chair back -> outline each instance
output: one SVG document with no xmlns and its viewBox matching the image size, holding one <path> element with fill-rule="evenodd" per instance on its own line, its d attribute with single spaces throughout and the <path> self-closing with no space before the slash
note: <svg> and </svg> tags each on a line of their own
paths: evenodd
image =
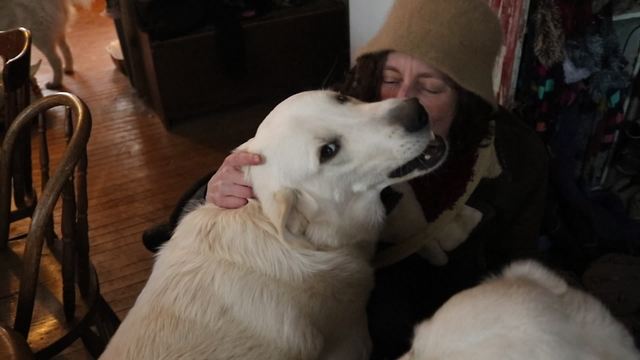
<svg viewBox="0 0 640 360">
<path fill-rule="evenodd" d="M 0 55 L 5 61 L 2 73 L 2 78 L 5 95 L 5 122 L 10 122 L 18 113 L 21 110 L 29 104 L 31 45 L 31 32 L 23 27 L 6 31 L 0 31 Z"/>
<path fill-rule="evenodd" d="M 20 111 L 29 105 L 31 89 L 30 60 L 32 39 L 29 30 L 21 28 L 0 32 L 0 55 L 5 61 L 2 71 L 3 102 L 4 110 L 0 116 L 3 118 L 2 127 L 6 131 Z M 17 145 L 12 166 L 13 190 L 16 209 L 12 215 L 12 221 L 30 216 L 36 201 L 32 183 L 30 128 L 25 126 L 18 136 Z M 7 244 L 0 241 L 0 249 L 5 248 Z"/>
<path fill-rule="evenodd" d="M 63 106 L 68 109 L 67 114 L 68 144 L 51 177 L 42 173 L 44 187 L 33 213 L 22 259 L 23 265 L 20 281 L 14 328 L 26 338 L 28 334 L 32 317 L 40 263 L 45 238 L 52 235 L 54 209 L 59 200 L 61 217 L 58 255 L 62 264 L 63 300 L 66 317 L 72 319 L 75 306 L 75 290 L 76 280 L 84 297 L 95 297 L 96 280 L 92 278 L 93 270 L 89 262 L 88 225 L 87 220 L 86 149 L 91 127 L 91 116 L 86 104 L 74 95 L 67 93 L 58 93 L 36 100 L 18 115 L 6 132 L 0 151 L 0 235 L 6 238 L 9 231 L 9 221 L 11 202 L 12 176 L 11 167 L 20 132 L 29 127 L 30 123 L 42 113 L 54 107 Z M 49 157 L 46 151 L 42 156 Z"/>
</svg>

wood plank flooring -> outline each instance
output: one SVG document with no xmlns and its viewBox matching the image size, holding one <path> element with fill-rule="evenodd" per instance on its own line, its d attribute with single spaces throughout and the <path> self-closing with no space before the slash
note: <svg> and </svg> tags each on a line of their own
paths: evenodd
<svg viewBox="0 0 640 360">
<path fill-rule="evenodd" d="M 104 2 L 96 2 L 91 10 L 79 10 L 77 19 L 67 37 L 75 59 L 75 74 L 64 77 L 65 90 L 76 94 L 88 104 L 93 117 L 93 127 L 88 149 L 89 224 L 92 260 L 97 269 L 103 295 L 121 319 L 125 316 L 148 278 L 152 264 L 152 254 L 143 247 L 141 236 L 144 229 L 166 220 L 179 197 L 192 183 L 219 165 L 230 150 L 250 137 L 258 123 L 270 106 L 258 105 L 216 114 L 179 125 L 170 131 L 166 130 L 159 119 L 137 95 L 126 77 L 117 70 L 105 49 L 109 42 L 117 38 L 112 19 L 100 14 L 104 8 Z M 41 88 L 51 77 L 51 69 L 42 55 L 34 48 L 33 61 L 43 60 L 37 78 Z M 90 359 L 79 341 L 55 359 Z M 61 134 L 62 125 L 54 122 L 51 132 L 60 143 L 63 136 L 55 136 L 56 131 Z M 45 95 L 52 92 L 44 89 Z"/>
</svg>

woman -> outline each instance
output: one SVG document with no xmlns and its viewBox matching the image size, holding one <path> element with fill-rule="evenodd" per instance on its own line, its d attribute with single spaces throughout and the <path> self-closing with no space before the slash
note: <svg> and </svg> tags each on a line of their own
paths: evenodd
<svg viewBox="0 0 640 360">
<path fill-rule="evenodd" d="M 546 189 L 547 157 L 545 149 L 534 133 L 506 111 L 497 106 L 492 84 L 492 69 L 502 41 L 501 27 L 496 16 L 483 0 L 397 0 L 381 30 L 359 52 L 357 61 L 341 91 L 364 101 L 373 101 L 390 98 L 417 97 L 428 113 L 435 133 L 448 139 L 450 146 L 450 157 L 440 169 L 410 183 L 424 213 L 427 226 L 425 242 L 440 242 L 446 251 L 446 264 L 433 265 L 421 250 L 407 257 L 382 244 L 378 256 L 379 263 L 387 264 L 376 271 L 376 284 L 369 305 L 370 332 L 374 343 L 373 359 L 396 358 L 409 348 L 414 324 L 428 316 L 452 294 L 475 284 L 479 279 L 514 258 L 536 256 L 538 231 L 542 218 Z M 240 168 L 247 165 L 259 165 L 262 160 L 258 154 L 234 153 L 227 158 L 208 184 L 206 200 L 222 207 L 233 208 L 243 206 L 252 195 L 250 184 L 245 183 Z M 467 231 L 455 232 L 461 245 L 451 249 L 452 230 L 464 217 L 477 219 Z M 393 206 L 387 199 L 394 197 L 383 196 L 386 205 Z"/>
</svg>

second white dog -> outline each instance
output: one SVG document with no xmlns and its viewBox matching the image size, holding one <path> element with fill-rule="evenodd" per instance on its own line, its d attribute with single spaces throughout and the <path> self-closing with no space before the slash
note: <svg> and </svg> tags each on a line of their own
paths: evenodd
<svg viewBox="0 0 640 360">
<path fill-rule="evenodd" d="M 401 360 L 499 360 L 639 360 L 640 356 L 629 333 L 598 300 L 584 292 L 570 287 L 564 280 L 542 265 L 533 261 L 519 261 L 506 268 L 500 276 L 489 280 L 480 285 L 455 295 L 438 310 L 432 318 L 417 326 L 412 349 Z"/>
<path fill-rule="evenodd" d="M 73 5 L 78 5 L 89 9 L 93 0 L 1 0 L 0 5 L 0 30 L 6 30 L 19 27 L 24 27 L 31 31 L 33 44 L 43 53 L 53 70 L 53 79 L 45 85 L 49 88 L 58 88 L 62 85 L 63 63 L 57 51 L 59 49 L 64 60 L 64 72 L 73 73 L 74 69 L 72 53 L 66 39 L 67 28 L 75 12 Z"/>
</svg>

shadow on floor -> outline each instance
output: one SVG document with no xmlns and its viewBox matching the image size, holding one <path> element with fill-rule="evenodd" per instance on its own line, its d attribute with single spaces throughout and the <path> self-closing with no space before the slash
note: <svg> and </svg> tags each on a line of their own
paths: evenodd
<svg viewBox="0 0 640 360">
<path fill-rule="evenodd" d="M 231 151 L 252 137 L 253 137 L 258 126 L 270 111 L 277 105 L 278 101 L 274 100 L 269 100 L 256 103 L 235 106 L 216 112 L 205 115 L 184 120 L 172 126 L 169 131 L 176 135 L 187 138 L 199 144 L 214 148 L 220 151 Z"/>
</svg>

